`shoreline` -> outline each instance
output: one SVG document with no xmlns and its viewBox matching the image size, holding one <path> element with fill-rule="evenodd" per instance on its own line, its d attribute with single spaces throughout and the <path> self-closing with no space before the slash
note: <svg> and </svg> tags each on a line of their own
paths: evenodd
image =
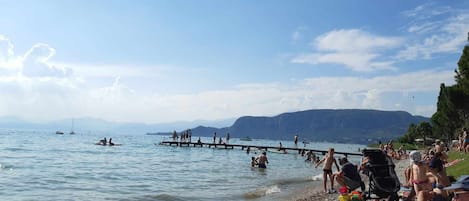
<svg viewBox="0 0 469 201">
<path fill-rule="evenodd" d="M 290 201 L 336 201 L 339 195 L 338 193 L 328 194 L 323 192 L 322 185 L 322 178 L 321 183 L 317 185 L 307 187 L 293 191 L 290 195 L 287 200 Z M 402 160 L 393 160 L 395 167 L 395 172 L 398 177 L 401 185 L 405 179 L 404 174 L 405 169 L 409 164 L 407 158 Z M 364 175 L 360 173 L 366 185 L 368 178 Z M 338 189 L 338 185 L 335 182 L 335 188 Z"/>
</svg>

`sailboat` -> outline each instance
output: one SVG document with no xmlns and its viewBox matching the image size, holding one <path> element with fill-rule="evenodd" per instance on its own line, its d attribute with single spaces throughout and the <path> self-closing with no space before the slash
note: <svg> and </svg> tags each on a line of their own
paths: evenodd
<svg viewBox="0 0 469 201">
<path fill-rule="evenodd" d="M 74 129 L 74 119 L 72 119 L 72 128 L 70 133 L 68 134 L 74 135 L 75 134 Z"/>
</svg>

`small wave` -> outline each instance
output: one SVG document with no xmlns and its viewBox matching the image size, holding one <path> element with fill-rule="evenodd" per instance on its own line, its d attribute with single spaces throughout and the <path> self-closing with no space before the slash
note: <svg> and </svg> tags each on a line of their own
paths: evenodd
<svg viewBox="0 0 469 201">
<path fill-rule="evenodd" d="M 319 174 L 314 176 L 313 176 L 310 178 L 314 181 L 324 180 L 323 179 L 323 174 Z"/>
<path fill-rule="evenodd" d="M 0 164 L 0 170 L 12 170 L 13 168 L 13 166 L 12 165 L 8 165 Z"/>
<path fill-rule="evenodd" d="M 14 151 L 12 152 L 21 151 L 33 151 L 30 149 L 22 148 L 12 147 L 10 148 L 6 148 L 3 150 L 8 151 Z"/>
<path fill-rule="evenodd" d="M 276 185 L 272 185 L 274 186 L 262 187 L 257 189 L 253 191 L 246 193 L 245 192 L 244 198 L 247 199 L 254 199 L 268 195 L 276 193 L 280 193 L 281 191 L 281 189 Z"/>
<path fill-rule="evenodd" d="M 292 178 L 277 180 L 276 179 L 275 184 L 283 186 L 284 185 L 296 184 L 310 182 L 311 180 L 309 178 L 305 177 L 301 178 Z"/>
<path fill-rule="evenodd" d="M 160 194 L 156 195 L 148 195 L 136 198 L 130 200 L 147 201 L 180 201 L 189 200 L 186 198 L 177 196 L 166 194 Z M 125 200 L 129 200 L 127 197 L 126 199 L 122 199 Z"/>
</svg>

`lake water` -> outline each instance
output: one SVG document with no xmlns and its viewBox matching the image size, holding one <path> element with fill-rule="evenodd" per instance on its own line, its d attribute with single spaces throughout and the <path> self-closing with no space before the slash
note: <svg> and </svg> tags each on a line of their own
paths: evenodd
<svg viewBox="0 0 469 201">
<path fill-rule="evenodd" d="M 313 165 L 304 161 L 304 157 L 291 153 L 287 154 L 267 153 L 270 162 L 266 171 L 250 167 L 250 160 L 254 153 L 247 154 L 239 148 L 231 150 L 208 148 L 180 147 L 157 145 L 164 136 L 138 134 L 118 135 L 112 136 L 108 134 L 91 133 L 71 135 L 57 135 L 53 132 L 0 130 L 0 197 L 4 200 L 149 200 L 254 200 L 282 200 L 289 196 L 295 189 L 321 184 L 323 181 L 314 181 L 314 176 L 322 174 L 322 168 L 315 169 Z M 357 152 L 363 145 L 320 143 L 313 142 L 305 147 L 323 150 L 333 147 L 338 151 Z M 279 141 L 265 140 L 241 141 L 233 137 L 229 143 L 243 144 L 278 145 Z M 114 143 L 122 143 L 122 146 L 108 147 L 93 144 L 104 137 L 112 137 Z M 283 147 L 294 147 L 293 142 L 282 141 Z M 351 157 L 352 161 L 358 162 L 361 158 Z M 211 141 L 207 138 L 201 139 L 205 142 Z"/>
</svg>

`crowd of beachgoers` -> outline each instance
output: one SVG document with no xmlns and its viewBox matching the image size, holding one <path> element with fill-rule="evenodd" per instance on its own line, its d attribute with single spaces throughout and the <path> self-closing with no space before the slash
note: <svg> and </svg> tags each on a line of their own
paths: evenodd
<svg viewBox="0 0 469 201">
<path fill-rule="evenodd" d="M 409 152 L 402 147 L 395 149 L 392 140 L 385 144 L 379 143 L 379 149 L 392 159 L 395 166 L 395 171 L 400 182 L 401 187 L 398 193 L 399 200 L 410 201 L 469 201 L 469 176 L 462 175 L 460 178 L 449 177 L 446 173 L 447 168 L 461 161 L 461 159 L 449 161 L 447 152 L 451 150 L 457 151 L 464 155 L 469 152 L 469 137 L 466 129 L 462 129 L 458 142 L 447 146 L 441 140 L 435 140 L 433 144 L 424 148 L 423 150 L 413 150 Z M 362 161 L 355 169 L 346 167 L 351 163 L 342 161 L 344 158 L 339 159 L 342 168 L 340 170 L 334 159 L 330 157 L 333 153 L 333 148 L 321 161 L 325 160 L 324 172 L 323 188 L 303 189 L 297 192 L 293 195 L 291 200 L 300 201 L 309 201 L 342 200 L 341 193 L 335 193 L 334 187 L 340 188 L 346 186 L 349 191 L 357 189 L 360 191 L 369 190 L 369 186 L 363 186 L 364 182 L 360 186 L 356 181 L 367 180 L 366 175 L 362 173 L 368 160 L 365 156 Z M 336 164 L 339 173 L 331 173 L 332 165 Z M 327 179 L 330 179 L 330 188 L 327 188 Z M 334 186 L 334 179 L 338 184 L 338 186 Z"/>
<path fill-rule="evenodd" d="M 420 201 L 441 201 L 452 200 L 456 201 L 465 200 L 469 200 L 469 191 L 463 191 L 464 187 L 469 190 L 469 177 L 467 179 L 466 186 L 456 185 L 452 182 L 462 182 L 457 180 L 446 175 L 446 168 L 459 162 L 460 159 L 449 161 L 447 153 L 451 148 L 462 153 L 469 153 L 469 137 L 466 129 L 463 129 L 457 143 L 447 146 L 441 140 L 435 140 L 432 146 L 427 146 L 422 150 L 416 150 L 408 151 L 402 146 L 395 148 L 392 140 L 386 143 L 378 143 L 379 148 L 395 165 L 396 179 L 400 184 L 401 188 L 396 193 L 399 199 L 407 201 L 415 200 Z M 335 200 L 340 199 L 347 200 L 344 196 L 349 196 L 351 192 L 360 192 L 360 199 L 363 199 L 367 190 L 367 182 L 366 166 L 371 160 L 365 156 L 360 164 L 353 164 L 345 157 L 339 157 L 338 161 L 334 155 L 334 148 L 330 148 L 325 156 L 321 159 L 311 151 L 301 151 L 297 153 L 306 158 L 305 161 L 312 162 L 315 168 L 321 165 L 323 170 L 322 181 L 323 185 L 312 189 L 304 189 L 297 192 L 293 195 L 291 200 L 303 201 L 318 200 Z M 260 151 L 260 156 L 251 158 L 251 167 L 266 168 L 268 161 L 265 151 Z M 179 136 L 174 132 L 172 138 L 176 141 L 179 137 L 182 142 L 191 142 L 191 130 L 187 130 Z M 224 140 L 219 136 L 218 144 L 229 143 L 230 135 L 228 132 Z M 213 135 L 213 143 L 217 143 L 217 136 L 215 132 Z M 286 151 L 279 142 L 278 151 Z M 297 145 L 299 137 L 294 135 L 294 144 Z M 245 151 L 249 154 L 250 148 Z M 333 171 L 334 166 L 338 171 Z"/>
</svg>

